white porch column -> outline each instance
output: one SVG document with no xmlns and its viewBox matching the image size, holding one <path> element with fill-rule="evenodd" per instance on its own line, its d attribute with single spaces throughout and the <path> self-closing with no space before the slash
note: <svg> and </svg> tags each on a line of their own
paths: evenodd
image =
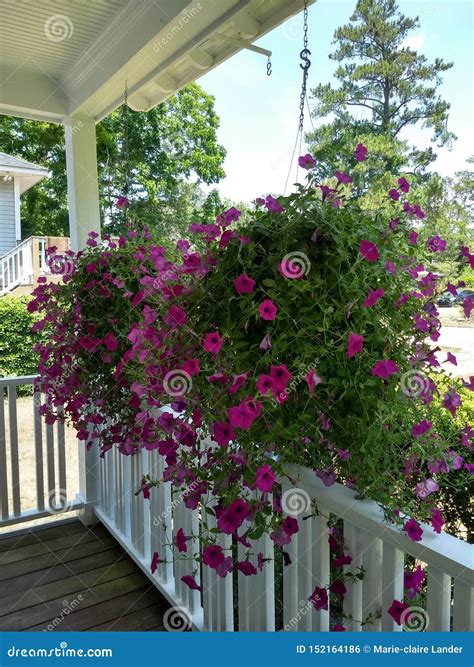
<svg viewBox="0 0 474 667">
<path fill-rule="evenodd" d="M 89 232 L 94 231 L 100 234 L 99 198 L 96 147 L 95 121 L 92 117 L 81 114 L 74 114 L 65 121 L 65 134 L 69 219 L 71 248 L 76 251 L 85 247 Z"/>
</svg>

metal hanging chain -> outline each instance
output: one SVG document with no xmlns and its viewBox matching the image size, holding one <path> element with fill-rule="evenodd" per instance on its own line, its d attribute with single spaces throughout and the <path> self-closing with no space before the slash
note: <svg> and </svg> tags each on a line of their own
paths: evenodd
<svg viewBox="0 0 474 667">
<path fill-rule="evenodd" d="M 303 48 L 300 54 L 301 61 L 300 66 L 303 70 L 303 78 L 300 96 L 300 105 L 299 128 L 300 132 L 303 132 L 304 117 L 308 72 L 312 62 L 308 59 L 312 52 L 308 48 L 308 4 L 307 0 L 304 0 L 303 23 Z"/>
<path fill-rule="evenodd" d="M 272 72 L 272 67 L 271 58 L 272 57 L 268 56 L 267 64 L 266 69 L 267 67 L 267 76 L 271 76 Z"/>
<path fill-rule="evenodd" d="M 129 118 L 128 95 L 128 87 L 126 86 L 124 94 L 125 115 L 124 140 L 124 166 L 126 171 L 124 181 L 124 194 L 127 199 L 130 191 L 130 184 L 131 172 L 130 168 L 129 145 Z"/>
</svg>

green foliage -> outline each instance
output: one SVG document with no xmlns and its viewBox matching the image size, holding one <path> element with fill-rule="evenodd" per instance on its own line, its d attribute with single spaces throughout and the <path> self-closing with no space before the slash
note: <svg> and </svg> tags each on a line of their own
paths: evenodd
<svg viewBox="0 0 474 667">
<path fill-rule="evenodd" d="M 30 297 L 23 297 L 5 296 L 0 299 L 0 376 L 11 376 L 32 375 L 37 373 L 38 356 L 33 350 L 33 346 L 41 340 L 45 340 L 43 336 L 37 333 L 32 333 L 31 328 L 38 318 L 33 314 L 27 312 L 27 307 Z"/>
<path fill-rule="evenodd" d="M 371 158 L 359 169 L 367 172 L 373 186 L 373 175 L 381 177 L 387 172 L 395 175 L 403 167 L 416 167 L 416 172 L 422 172 L 436 157 L 432 147 L 423 151 L 403 140 L 403 131 L 413 126 L 419 126 L 433 130 L 433 141 L 440 146 L 447 145 L 455 136 L 447 130 L 449 104 L 436 94 L 443 73 L 453 66 L 437 58 L 433 64 L 403 44 L 411 31 L 419 26 L 418 18 L 412 19 L 399 13 L 395 0 L 359 0 L 349 23 L 337 29 L 334 36 L 335 51 L 329 57 L 339 63 L 334 76 L 339 85 L 319 84 L 313 91 L 315 101 L 314 114 L 316 118 L 331 116 L 330 122 L 318 128 L 309 136 L 314 156 L 320 163 L 319 167 L 321 176 L 327 176 L 328 166 L 344 164 L 354 145 L 360 141 L 368 147 Z"/>
<path fill-rule="evenodd" d="M 120 107 L 96 126 L 101 217 L 109 232 L 116 232 L 124 223 L 124 215 L 113 206 L 118 196 L 125 194 L 142 217 L 158 227 L 169 229 L 175 224 L 180 227 L 182 208 L 198 206 L 205 200 L 198 183 L 215 184 L 225 175 L 222 166 L 226 151 L 217 141 L 218 117 L 214 110 L 214 100 L 196 84 L 191 84 L 150 112 L 134 112 Z M 67 185 L 64 134 L 62 126 L 0 115 L 0 148 L 4 151 L 47 166 L 52 174 L 22 196 L 22 232 L 24 238 L 32 234 L 68 235 Z M 196 184 L 185 184 L 188 179 L 196 180 Z"/>
</svg>

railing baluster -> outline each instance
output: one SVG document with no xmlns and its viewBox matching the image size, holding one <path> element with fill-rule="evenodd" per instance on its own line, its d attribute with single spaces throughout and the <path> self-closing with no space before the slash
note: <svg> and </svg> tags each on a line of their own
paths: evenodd
<svg viewBox="0 0 474 667">
<path fill-rule="evenodd" d="M 173 577 L 173 557 L 170 545 L 172 538 L 172 532 L 171 528 L 172 522 L 171 484 L 167 482 L 159 485 L 151 490 L 150 504 L 150 522 L 151 544 L 151 553 L 157 552 L 161 560 L 167 561 L 158 565 L 156 575 L 164 584 L 172 584 L 174 580 Z M 152 479 L 163 480 L 163 459 L 156 450 L 150 453 L 150 472 Z"/>
<path fill-rule="evenodd" d="M 362 546 L 363 550 L 362 559 L 363 565 L 366 573 L 362 582 L 362 616 L 361 620 L 364 621 L 371 615 L 374 617 L 373 621 L 362 626 L 362 631 L 381 631 L 382 597 L 382 553 L 383 545 L 381 539 L 363 531 L 362 534 Z"/>
<path fill-rule="evenodd" d="M 64 423 L 60 418 L 57 422 L 57 440 L 58 462 L 58 468 L 59 490 L 61 507 L 65 507 L 68 503 L 67 477 L 66 476 L 66 462 L 65 439 L 65 432 Z M 60 409 L 58 414 L 62 414 L 62 409 Z"/>
<path fill-rule="evenodd" d="M 284 546 L 283 548 L 292 562 L 288 565 L 283 564 L 283 626 L 286 631 L 297 631 L 300 608 L 300 601 L 298 587 L 298 569 L 299 547 L 299 533 L 295 533 L 292 537 L 290 544 Z M 282 492 L 291 494 L 294 487 L 285 479 L 282 484 Z M 306 597 L 308 598 L 313 589 L 311 589 Z"/>
<path fill-rule="evenodd" d="M 430 631 L 449 631 L 450 627 L 451 603 L 451 578 L 433 566 L 429 565 L 427 576 L 427 611 L 429 622 L 427 629 Z"/>
<path fill-rule="evenodd" d="M 7 461 L 6 436 L 4 406 L 5 395 L 3 387 L 0 387 L 0 508 L 1 518 L 4 520 L 8 519 L 9 515 L 8 481 L 7 472 Z"/>
<path fill-rule="evenodd" d="M 54 436 L 53 424 L 46 424 L 46 439 L 47 461 L 47 471 L 48 493 L 48 504 L 51 509 L 54 509 L 56 505 L 56 490 L 55 467 L 55 459 Z"/>
<path fill-rule="evenodd" d="M 347 591 L 344 600 L 344 610 L 345 614 L 352 617 L 352 620 L 346 620 L 345 625 L 348 631 L 361 631 L 362 609 L 362 588 L 360 580 L 355 583 L 347 583 Z M 360 530 L 348 521 L 344 519 L 344 541 L 348 551 L 348 555 L 352 556 L 352 564 L 344 566 L 344 570 L 355 573 L 362 564 L 362 538 Z"/>
<path fill-rule="evenodd" d="M 40 511 L 45 509 L 44 491 L 43 456 L 43 445 L 42 447 L 43 434 L 42 421 L 40 412 L 41 400 L 41 391 L 35 391 L 33 395 L 34 429 L 35 451 L 36 485 L 37 507 Z"/>
<path fill-rule="evenodd" d="M 313 519 L 313 543 L 315 546 L 313 552 L 313 580 L 315 586 L 326 587 L 329 585 L 330 577 L 330 566 L 328 537 L 327 518 L 330 513 L 318 504 L 319 515 Z M 328 631 L 330 622 L 329 607 L 328 603 L 328 610 L 323 609 L 316 611 L 312 614 L 312 627 L 313 631 Z M 311 594 L 313 589 L 308 593 Z"/>
<path fill-rule="evenodd" d="M 137 495 L 136 494 L 140 487 L 140 481 L 142 477 L 142 466 L 141 451 L 131 457 L 131 480 L 130 493 L 131 515 L 131 539 L 133 547 L 137 550 L 139 554 L 143 557 L 145 544 L 144 533 L 144 513 L 143 496 L 141 492 Z"/>
<path fill-rule="evenodd" d="M 123 466 L 122 468 L 123 457 L 119 452 L 118 448 L 114 447 L 111 453 L 114 461 L 114 469 L 116 488 L 116 500 L 113 515 L 115 524 L 117 529 L 120 533 L 124 534 L 125 530 L 125 525 L 124 502 L 122 491 L 124 487 Z"/>
<path fill-rule="evenodd" d="M 458 632 L 470 632 L 474 631 L 474 588 L 467 583 L 460 579 L 455 579 L 454 584 L 454 591 L 453 600 L 454 604 L 453 615 L 453 631 Z"/>
<path fill-rule="evenodd" d="M 403 552 L 389 544 L 383 543 L 382 589 L 382 631 L 402 631 L 402 626 L 397 624 L 387 611 L 391 606 L 394 599 L 401 600 L 403 596 L 404 556 Z"/>
<path fill-rule="evenodd" d="M 11 469 L 13 508 L 13 513 L 15 517 L 20 516 L 21 512 L 19 465 L 18 436 L 17 419 L 17 394 L 15 386 L 8 386 L 8 393 L 9 417 L 10 445 Z"/>
<path fill-rule="evenodd" d="M 106 473 L 107 494 L 106 505 L 106 513 L 109 518 L 113 518 L 116 501 L 117 488 L 115 476 L 115 469 L 113 457 L 113 450 L 109 450 L 104 457 L 104 461 Z"/>
</svg>

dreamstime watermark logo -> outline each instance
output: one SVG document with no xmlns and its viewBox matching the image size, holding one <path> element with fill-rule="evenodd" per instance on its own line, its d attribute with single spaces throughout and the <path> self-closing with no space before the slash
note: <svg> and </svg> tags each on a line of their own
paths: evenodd
<svg viewBox="0 0 474 667">
<path fill-rule="evenodd" d="M 307 255 L 302 252 L 292 252 L 285 255 L 280 265 L 280 270 L 283 276 L 290 279 L 299 279 L 307 275 L 311 267 L 311 263 Z"/>
<path fill-rule="evenodd" d="M 163 625 L 167 632 L 184 632 L 189 631 L 192 627 L 192 619 L 190 614 L 184 607 L 170 607 L 165 613 L 163 617 Z"/>
<path fill-rule="evenodd" d="M 281 502 L 283 511 L 287 514 L 294 517 L 309 511 L 311 507 L 311 499 L 308 493 L 303 489 L 293 488 L 287 490 L 283 493 Z"/>
<path fill-rule="evenodd" d="M 299 601 L 299 609 L 296 615 L 290 619 L 286 625 L 283 628 L 284 631 L 292 631 L 299 623 L 310 611 L 314 609 L 313 605 L 307 600 Z"/>
<path fill-rule="evenodd" d="M 405 631 L 410 631 L 422 632 L 427 630 L 430 621 L 428 613 L 421 607 L 414 606 L 408 608 L 403 611 L 400 617 L 400 623 Z"/>
<path fill-rule="evenodd" d="M 186 371 L 179 369 L 170 370 L 165 376 L 163 382 L 164 390 L 170 397 L 179 397 L 183 396 L 191 390 L 193 384 L 191 376 Z"/>
<path fill-rule="evenodd" d="M 56 630 L 73 611 L 75 611 L 84 599 L 85 598 L 80 594 L 71 601 L 63 600 L 63 607 L 60 613 L 60 615 L 53 619 L 43 631 L 46 632 L 50 632 Z M 65 646 L 61 646 L 61 648 L 66 648 L 67 644 Z"/>
<path fill-rule="evenodd" d="M 48 257 L 47 262 L 51 274 L 56 275 L 69 275 L 73 273 L 74 269 L 74 263 L 70 257 L 69 259 L 66 255 L 55 254 Z"/>
<path fill-rule="evenodd" d="M 403 374 L 401 378 L 400 385 L 402 392 L 407 396 L 411 398 L 419 398 L 428 392 L 430 388 L 430 378 L 419 370 L 412 370 Z"/>
<path fill-rule="evenodd" d="M 303 39 L 304 29 L 304 23 L 302 15 L 298 15 L 293 17 L 287 21 L 283 24 L 281 29 L 284 37 L 291 41 L 295 41 Z"/>
<path fill-rule="evenodd" d="M 177 18 L 177 20 L 170 30 L 167 33 L 161 37 L 159 41 L 153 45 L 154 52 L 157 53 L 166 45 L 176 37 L 181 31 L 199 12 L 204 7 L 199 1 L 193 5 L 193 6 L 182 11 Z"/>
<path fill-rule="evenodd" d="M 69 508 L 70 504 L 68 498 L 67 489 L 54 489 L 48 492 L 47 497 L 48 513 L 52 515 L 65 512 Z"/>
<path fill-rule="evenodd" d="M 74 30 L 72 21 L 68 16 L 60 14 L 49 16 L 44 25 L 44 31 L 47 38 L 53 42 L 60 42 L 72 37 Z"/>
<path fill-rule="evenodd" d="M 185 490 L 181 491 L 165 509 L 160 513 L 158 517 L 155 516 L 153 519 L 153 525 L 156 527 L 163 523 L 164 525 L 167 520 L 171 517 L 174 510 L 183 502 L 185 495 L 192 493 L 200 488 L 198 482 L 192 482 Z"/>
</svg>

